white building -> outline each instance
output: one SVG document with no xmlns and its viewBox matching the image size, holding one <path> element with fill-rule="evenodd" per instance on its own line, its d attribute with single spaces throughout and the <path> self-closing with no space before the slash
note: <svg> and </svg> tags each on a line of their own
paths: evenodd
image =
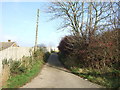
<svg viewBox="0 0 120 90">
<path fill-rule="evenodd" d="M 56 47 L 46 47 L 47 51 L 50 52 L 52 51 L 59 52 L 58 48 Z"/>
</svg>

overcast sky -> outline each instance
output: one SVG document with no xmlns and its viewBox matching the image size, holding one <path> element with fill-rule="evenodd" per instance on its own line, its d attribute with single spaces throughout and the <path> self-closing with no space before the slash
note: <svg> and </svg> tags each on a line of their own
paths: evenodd
<svg viewBox="0 0 120 90">
<path fill-rule="evenodd" d="M 6 40 L 11 39 L 11 41 L 15 41 L 17 43 L 21 46 L 34 46 L 35 37 L 36 21 L 36 17 L 37 9 L 40 9 L 39 25 L 38 40 L 38 44 L 44 44 L 48 46 L 58 46 L 59 42 L 61 38 L 62 37 L 67 34 L 67 32 L 59 31 L 56 29 L 59 27 L 60 23 L 60 19 L 52 21 L 48 21 L 50 17 L 51 16 L 44 12 L 49 4 L 48 2 L 0 2 L 0 12 L 2 12 L 1 16 L 0 17 L 0 41 L 8 41 Z"/>
</svg>

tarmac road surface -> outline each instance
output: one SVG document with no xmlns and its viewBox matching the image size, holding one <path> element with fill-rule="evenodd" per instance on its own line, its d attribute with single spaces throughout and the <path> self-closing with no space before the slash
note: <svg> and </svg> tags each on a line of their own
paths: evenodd
<svg viewBox="0 0 120 90">
<path fill-rule="evenodd" d="M 54 53 L 52 54 L 51 55 L 48 60 L 48 63 L 45 65 L 44 66 L 40 73 L 39 73 L 37 77 L 36 77 L 28 83 L 22 87 L 20 88 L 100 88 L 102 87 L 98 85 L 90 82 L 79 77 L 71 73 L 64 68 L 58 59 L 58 55 Z"/>
</svg>

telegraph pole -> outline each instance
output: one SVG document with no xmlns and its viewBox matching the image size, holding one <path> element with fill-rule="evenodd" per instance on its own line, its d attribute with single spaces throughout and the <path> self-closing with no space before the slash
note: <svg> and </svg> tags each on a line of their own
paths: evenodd
<svg viewBox="0 0 120 90">
<path fill-rule="evenodd" d="M 35 40 L 35 44 L 34 51 L 38 50 L 37 49 L 37 45 L 38 37 L 38 28 L 39 16 L 39 8 L 37 11 L 37 16 L 36 29 L 36 33 Z"/>
</svg>

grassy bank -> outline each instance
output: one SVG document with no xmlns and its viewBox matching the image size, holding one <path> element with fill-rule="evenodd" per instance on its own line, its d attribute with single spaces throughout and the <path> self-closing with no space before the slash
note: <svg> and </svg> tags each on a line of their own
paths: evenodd
<svg viewBox="0 0 120 90">
<path fill-rule="evenodd" d="M 3 88 L 18 88 L 22 86 L 31 81 L 34 77 L 38 75 L 41 70 L 43 65 L 47 62 L 47 60 L 49 57 L 50 53 L 42 51 L 44 50 L 40 48 L 41 49 L 39 49 L 35 52 L 34 53 L 31 57 L 23 57 L 22 60 L 14 61 L 16 60 L 4 60 L 3 63 L 3 69 L 6 64 L 9 68 L 9 72 L 10 72 L 9 78 L 5 84 L 4 84 Z"/>
<path fill-rule="evenodd" d="M 68 64 L 72 64 L 72 62 L 65 60 L 65 58 L 59 56 L 60 61 L 62 62 L 64 66 L 72 72 L 72 73 L 77 75 L 92 82 L 100 85 L 107 88 L 119 88 L 120 86 L 120 71 L 118 70 L 116 70 L 112 68 L 106 68 L 108 67 L 104 68 L 104 70 L 100 70 L 91 68 L 80 68 L 80 65 L 79 67 L 75 67 L 75 65 L 72 66 Z"/>
<path fill-rule="evenodd" d="M 85 68 L 84 69 L 80 68 L 72 68 L 69 70 L 73 71 L 71 72 L 83 78 L 87 79 L 92 82 L 95 83 L 96 83 L 102 86 L 109 88 L 119 88 L 120 86 L 120 71 L 111 70 L 110 72 L 103 72 L 103 73 L 98 71 L 97 69 L 93 69 Z"/>
<path fill-rule="evenodd" d="M 44 63 L 42 60 L 40 61 L 35 62 L 31 68 L 31 70 L 27 70 L 26 73 L 23 73 L 15 76 L 11 76 L 7 82 L 7 85 L 3 87 L 6 88 L 17 88 L 22 86 L 28 82 L 37 75 L 40 71 Z"/>
</svg>

